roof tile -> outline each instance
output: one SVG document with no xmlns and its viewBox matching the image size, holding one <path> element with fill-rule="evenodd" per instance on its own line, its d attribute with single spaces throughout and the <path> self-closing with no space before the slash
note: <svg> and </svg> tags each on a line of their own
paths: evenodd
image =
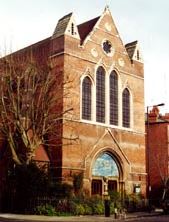
<svg viewBox="0 0 169 222">
<path fill-rule="evenodd" d="M 97 17 L 89 21 L 83 23 L 79 25 L 78 24 L 78 29 L 81 40 L 81 44 L 83 42 L 89 33 L 90 33 L 97 22 L 99 20 L 100 16 L 98 17 Z"/>
</svg>

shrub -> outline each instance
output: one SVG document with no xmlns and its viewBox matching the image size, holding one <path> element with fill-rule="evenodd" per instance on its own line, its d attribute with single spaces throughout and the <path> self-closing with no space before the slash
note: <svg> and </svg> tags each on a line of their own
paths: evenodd
<svg viewBox="0 0 169 222">
<path fill-rule="evenodd" d="M 70 212 L 56 212 L 56 215 L 59 216 L 71 216 L 74 215 Z"/>
<path fill-rule="evenodd" d="M 72 214 L 77 215 L 82 215 L 86 214 L 87 208 L 86 204 L 84 204 L 77 199 L 73 199 L 75 200 L 69 201 L 69 209 Z"/>
<path fill-rule="evenodd" d="M 77 203 L 73 200 L 72 200 L 70 201 L 69 202 L 69 210 L 73 215 L 76 208 Z"/>
<path fill-rule="evenodd" d="M 102 214 L 104 213 L 104 203 L 101 197 L 100 196 L 90 197 L 86 198 L 80 195 L 81 196 L 77 196 L 70 201 L 69 200 L 70 212 L 71 212 L 77 215 L 83 215 Z"/>
<path fill-rule="evenodd" d="M 104 213 L 104 206 L 103 202 L 99 202 L 93 205 L 93 214 L 98 214 L 99 215 Z"/>
<path fill-rule="evenodd" d="M 121 201 L 120 194 L 119 192 L 115 191 L 111 191 L 109 192 L 110 200 L 113 202 L 117 202 Z"/>
<path fill-rule="evenodd" d="M 77 204 L 75 205 L 74 214 L 77 215 L 84 215 L 85 213 L 85 209 L 83 205 L 81 204 Z"/>
<path fill-rule="evenodd" d="M 55 204 L 56 207 L 55 208 L 50 205 L 42 205 L 37 207 L 36 209 L 36 213 L 42 215 L 56 215 L 60 216 L 79 215 L 90 215 L 95 214 L 97 215 L 104 214 L 104 200 L 99 196 L 94 196 L 86 198 L 81 196 L 76 196 L 70 200 L 68 199 L 60 199 L 56 205 Z M 113 213 L 114 213 L 114 202 L 110 202 L 110 212 Z"/>
<path fill-rule="evenodd" d="M 91 197 L 88 202 L 88 204 L 92 209 L 93 214 L 97 214 L 99 215 L 104 213 L 104 203 L 100 196 L 93 196 L 95 197 Z"/>
<path fill-rule="evenodd" d="M 92 215 L 93 214 L 92 207 L 85 203 L 83 205 L 85 211 L 85 215 Z"/>
<path fill-rule="evenodd" d="M 140 210 L 145 208 L 145 201 L 144 197 L 140 194 L 131 193 L 133 194 L 126 195 L 125 198 L 125 204 L 128 211 L 135 211 L 139 209 Z"/>
<path fill-rule="evenodd" d="M 70 212 L 70 208 L 69 203 L 67 199 L 62 199 L 61 201 L 60 199 L 56 207 L 57 212 Z"/>
<path fill-rule="evenodd" d="M 35 209 L 35 213 L 39 215 L 43 215 L 52 216 L 56 215 L 56 212 L 54 207 L 48 204 L 46 205 L 41 205 L 36 207 Z"/>
<path fill-rule="evenodd" d="M 111 210 L 114 211 L 114 208 L 121 209 L 123 208 L 122 203 L 121 196 L 119 192 L 115 191 L 113 191 L 109 192 L 109 193 L 111 204 Z"/>
</svg>

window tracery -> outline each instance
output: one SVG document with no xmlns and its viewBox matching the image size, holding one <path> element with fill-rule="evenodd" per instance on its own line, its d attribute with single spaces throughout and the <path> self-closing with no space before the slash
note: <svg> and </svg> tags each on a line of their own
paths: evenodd
<svg viewBox="0 0 169 222">
<path fill-rule="evenodd" d="M 109 120 L 110 118 L 110 124 L 114 125 L 118 125 L 118 77 L 115 71 L 112 71 L 109 78 L 109 86 L 110 102 L 110 115 Z"/>
<path fill-rule="evenodd" d="M 125 127 L 129 128 L 130 126 L 130 93 L 128 89 L 126 87 L 123 91 L 122 98 L 122 121 L 123 127 Z"/>
<path fill-rule="evenodd" d="M 96 121 L 98 122 L 105 123 L 105 72 L 103 68 L 104 67 L 100 67 L 97 69 L 96 78 Z"/>
<path fill-rule="evenodd" d="M 82 118 L 87 120 L 91 120 L 92 103 L 92 85 L 91 81 L 89 77 L 85 77 L 83 80 L 82 85 Z"/>
</svg>

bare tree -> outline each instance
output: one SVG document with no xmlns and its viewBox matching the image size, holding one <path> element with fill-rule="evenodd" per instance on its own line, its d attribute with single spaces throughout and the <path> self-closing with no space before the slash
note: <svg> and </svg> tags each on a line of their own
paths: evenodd
<svg viewBox="0 0 169 222">
<path fill-rule="evenodd" d="M 164 200 L 167 192 L 169 191 L 169 174 L 168 163 L 169 161 L 168 152 L 164 152 L 164 150 L 160 148 L 157 150 L 159 151 L 155 153 L 155 152 L 150 155 L 152 155 L 152 159 L 153 161 L 151 165 L 153 165 L 150 167 L 153 167 L 153 172 L 156 172 L 156 176 L 158 176 L 160 180 L 159 181 L 161 180 L 162 195 L 161 200 Z M 157 144 L 158 147 L 160 147 L 162 146 L 161 144 Z"/>
<path fill-rule="evenodd" d="M 12 157 L 16 164 L 29 164 L 35 153 L 35 151 L 41 144 L 46 145 L 54 145 L 50 139 L 55 137 L 53 134 L 57 133 L 57 129 L 62 120 L 64 115 L 71 112 L 72 107 L 67 107 L 65 111 L 63 108 L 63 98 L 68 96 L 68 91 L 70 80 L 65 78 L 58 72 L 52 70 L 50 63 L 41 65 L 36 62 L 31 56 L 26 59 L 17 59 L 11 55 L 1 59 L 0 64 L 0 125 L 1 135 L 3 139 L 7 140 L 11 151 Z"/>
</svg>

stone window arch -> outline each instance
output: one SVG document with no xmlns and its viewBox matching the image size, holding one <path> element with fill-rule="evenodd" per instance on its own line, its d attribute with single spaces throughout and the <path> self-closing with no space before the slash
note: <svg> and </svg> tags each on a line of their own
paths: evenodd
<svg viewBox="0 0 169 222">
<path fill-rule="evenodd" d="M 92 110 L 92 84 L 91 79 L 87 76 L 83 79 L 82 84 L 82 119 L 89 120 L 91 120 Z"/>
<path fill-rule="evenodd" d="M 131 97 L 130 94 L 129 90 L 126 87 L 123 91 L 122 96 L 122 123 L 123 127 L 130 128 L 130 118 L 131 120 L 130 111 L 130 102 L 131 104 L 130 97 Z"/>
<path fill-rule="evenodd" d="M 101 123 L 105 123 L 105 71 L 103 67 L 101 66 L 99 67 L 98 68 L 96 74 L 96 121 Z"/>
<path fill-rule="evenodd" d="M 120 186 L 122 175 L 122 171 L 119 162 L 114 155 L 109 152 L 102 152 L 95 160 L 94 164 L 93 164 L 91 173 L 92 173 L 91 193 L 93 195 L 102 195 L 106 192 L 118 191 L 120 189 L 121 185 Z"/>
<path fill-rule="evenodd" d="M 118 112 L 119 112 L 118 108 L 119 104 L 118 99 L 119 101 L 118 94 L 118 76 L 116 72 L 116 71 L 113 70 L 110 75 L 109 78 L 109 94 L 110 106 L 109 104 L 110 112 L 109 121 L 111 125 L 118 125 Z"/>
</svg>

